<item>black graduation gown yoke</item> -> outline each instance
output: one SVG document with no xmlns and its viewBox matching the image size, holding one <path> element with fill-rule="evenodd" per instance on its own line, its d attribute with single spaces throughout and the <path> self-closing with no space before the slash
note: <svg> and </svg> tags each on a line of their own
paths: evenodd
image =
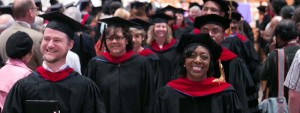
<svg viewBox="0 0 300 113">
<path fill-rule="evenodd" d="M 33 73 L 15 83 L 13 87 L 10 91 L 6 99 L 6 103 L 5 104 L 3 113 L 23 113 L 25 112 L 24 108 L 26 100 L 57 100 L 59 103 L 59 109 L 61 113 L 106 113 L 104 103 L 100 94 L 100 91 L 94 82 L 88 78 L 80 75 L 74 71 L 69 74 L 65 79 L 57 82 L 53 82 L 47 81 L 40 76 L 36 70 Z"/>
<path fill-rule="evenodd" d="M 166 50 L 159 51 L 154 49 L 150 46 L 145 46 L 145 48 L 148 48 L 154 52 L 159 57 L 160 61 L 160 70 L 162 74 L 158 79 L 160 79 L 159 81 L 163 82 L 161 83 L 157 83 L 161 86 L 157 86 L 160 87 L 164 86 L 167 83 L 173 79 L 175 79 L 175 70 L 177 63 L 176 64 L 178 54 L 176 50 L 177 44 L 178 46 L 178 40 L 176 43 L 171 46 L 171 47 Z"/>
<path fill-rule="evenodd" d="M 82 37 L 79 37 L 76 33 L 74 36 L 74 45 L 72 49 L 73 53 L 74 52 L 79 56 L 80 60 L 81 68 L 81 72 L 85 72 L 86 68 L 88 64 L 89 60 L 96 56 L 96 52 L 95 51 L 93 39 L 86 33 L 84 32 L 82 32 Z"/>
<path fill-rule="evenodd" d="M 266 80 L 267 82 L 267 87 L 269 90 L 268 97 L 277 97 L 278 95 L 278 77 L 277 57 L 277 52 L 275 51 L 271 51 L 264 62 L 263 61 L 262 66 L 260 70 L 260 79 L 262 80 Z M 284 48 L 285 58 L 285 70 L 284 74 L 286 78 L 286 76 L 293 60 L 296 53 L 300 47 L 297 45 L 295 46 L 289 46 Z M 286 99 L 288 96 L 288 88 L 284 87 L 284 93 Z"/>
<path fill-rule="evenodd" d="M 154 107 L 152 113 L 243 113 L 242 105 L 239 101 L 239 100 L 238 96 L 234 90 L 231 86 L 224 91 L 222 92 L 210 95 L 198 97 L 193 97 L 180 92 L 166 85 L 157 91 Z"/>
<path fill-rule="evenodd" d="M 106 108 L 107 113 L 147 113 L 152 102 L 150 102 L 153 98 L 154 94 L 153 77 L 151 70 L 151 66 L 146 58 L 135 54 L 126 61 L 120 64 L 114 64 L 110 62 L 103 56 L 95 57 L 91 60 L 88 67 L 85 75 L 92 79 L 97 84 L 101 91 L 104 101 Z"/>
</svg>

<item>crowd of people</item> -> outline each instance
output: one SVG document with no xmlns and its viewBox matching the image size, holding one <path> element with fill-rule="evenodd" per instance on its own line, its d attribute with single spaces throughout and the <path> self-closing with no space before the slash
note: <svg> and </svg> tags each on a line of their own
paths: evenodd
<svg viewBox="0 0 300 113">
<path fill-rule="evenodd" d="M 0 5 L 0 113 L 52 112 L 71 113 L 200 113 L 261 113 L 260 102 L 265 99 L 279 96 L 278 88 L 284 86 L 283 94 L 288 104 L 287 108 L 290 113 L 300 113 L 300 84 L 299 80 L 300 48 L 299 44 L 300 28 L 300 8 L 297 1 L 289 7 L 285 0 L 268 0 L 268 6 L 258 6 L 260 19 L 256 22 L 259 34 L 255 37 L 251 27 L 238 10 L 238 3 L 231 0 L 203 0 L 203 4 L 195 3 L 190 3 L 187 10 L 169 5 L 162 8 L 156 8 L 152 3 L 133 1 L 125 8 L 119 0 L 105 0 L 101 7 L 95 5 L 89 0 L 80 0 L 76 3 L 64 5 L 54 0 L 50 0 L 51 6 L 43 11 L 41 1 L 27 0 L 16 0 L 8 6 Z M 278 83 L 278 49 L 284 50 L 284 75 L 285 81 L 283 85 Z M 260 49 L 254 47 L 255 41 L 259 41 Z M 36 109 L 37 105 L 42 106 Z"/>
</svg>

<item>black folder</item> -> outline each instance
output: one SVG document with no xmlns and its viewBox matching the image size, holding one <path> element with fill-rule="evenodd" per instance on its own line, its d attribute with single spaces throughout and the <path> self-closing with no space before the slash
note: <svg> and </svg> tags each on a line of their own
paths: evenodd
<svg viewBox="0 0 300 113">
<path fill-rule="evenodd" d="M 58 110 L 59 112 L 58 107 L 58 101 L 54 100 L 26 100 L 25 107 L 26 112 L 24 113 L 55 113 L 53 112 L 59 113 Z"/>
</svg>

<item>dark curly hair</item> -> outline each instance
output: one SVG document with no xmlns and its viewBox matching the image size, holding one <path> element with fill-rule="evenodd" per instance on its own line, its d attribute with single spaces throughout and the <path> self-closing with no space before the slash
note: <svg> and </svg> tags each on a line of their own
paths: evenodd
<svg viewBox="0 0 300 113">
<path fill-rule="evenodd" d="M 132 37 L 130 33 L 128 28 L 127 27 L 115 26 L 108 26 L 110 27 L 106 28 L 104 33 L 106 33 L 102 36 L 104 36 L 103 39 L 105 47 L 107 52 L 110 52 L 107 47 L 106 38 L 105 36 L 108 36 L 105 34 L 108 34 L 110 32 L 114 32 L 115 35 L 117 31 L 120 30 L 122 31 L 124 38 L 126 38 L 128 42 L 128 44 L 126 46 L 126 51 L 129 51 L 133 49 Z"/>
</svg>

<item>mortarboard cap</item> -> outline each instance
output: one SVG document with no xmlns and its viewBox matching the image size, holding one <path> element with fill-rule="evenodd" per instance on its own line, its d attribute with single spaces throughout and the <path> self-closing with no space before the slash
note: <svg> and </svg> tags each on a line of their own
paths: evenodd
<svg viewBox="0 0 300 113">
<path fill-rule="evenodd" d="M 0 15 L 3 14 L 8 14 L 13 15 L 12 9 L 12 5 L 2 6 L 4 5 L 0 6 Z"/>
<path fill-rule="evenodd" d="M 185 10 L 181 8 L 177 8 L 175 13 L 177 13 L 184 14 Z"/>
<path fill-rule="evenodd" d="M 151 15 L 150 17 L 151 21 L 149 22 L 154 23 L 166 23 L 170 20 L 174 19 L 174 18 L 163 13 L 159 13 L 157 14 Z"/>
<path fill-rule="evenodd" d="M 194 6 L 198 6 L 201 10 L 202 8 L 202 6 L 196 2 L 190 2 L 189 5 L 189 9 Z"/>
<path fill-rule="evenodd" d="M 205 46 L 209 49 L 211 53 L 209 54 L 213 54 L 212 56 L 214 61 L 216 61 L 218 60 L 220 56 L 222 51 L 222 47 L 215 42 L 210 36 L 208 33 L 202 33 L 198 34 L 183 34 L 181 39 L 180 39 L 179 43 L 177 47 L 177 52 L 181 53 L 181 54 L 183 53 L 185 48 L 192 44 L 201 44 Z"/>
<path fill-rule="evenodd" d="M 69 37 L 69 38 L 73 39 L 74 35 L 74 33 L 79 31 L 88 30 L 88 28 L 83 25 L 75 20 L 67 16 L 62 13 L 58 12 L 50 12 L 52 13 L 47 13 L 42 15 L 38 15 L 43 18 L 49 21 L 46 27 L 47 28 L 49 28 L 57 30 L 62 32 L 68 35 Z"/>
<path fill-rule="evenodd" d="M 258 12 L 262 12 L 265 13 L 266 11 L 266 6 L 260 6 L 256 8 L 260 11 Z"/>
<path fill-rule="evenodd" d="M 134 2 L 132 2 L 130 6 L 131 9 L 139 9 L 146 6 L 146 4 L 142 2 L 136 1 Z"/>
<path fill-rule="evenodd" d="M 237 9 L 238 7 L 238 3 L 235 1 L 226 1 L 226 4 L 229 5 L 227 6 L 232 8 Z M 231 6 L 232 3 L 232 7 Z M 231 3 L 230 4 L 230 2 L 231 2 Z"/>
<path fill-rule="evenodd" d="M 161 12 L 170 11 L 174 12 L 178 9 L 177 8 L 170 5 L 167 6 L 161 9 L 163 11 Z"/>
<path fill-rule="evenodd" d="M 139 24 L 125 19 L 118 17 L 110 17 L 112 18 L 107 18 L 99 20 L 102 22 L 104 22 L 109 26 L 113 26 L 124 27 L 128 27 L 139 26 Z"/>
<path fill-rule="evenodd" d="M 20 59 L 30 52 L 32 49 L 33 44 L 33 40 L 31 38 L 27 33 L 19 31 L 16 32 L 9 37 L 6 43 L 6 49 L 5 47 L 7 55 L 10 58 L 16 59 Z"/>
<path fill-rule="evenodd" d="M 216 24 L 221 26 L 225 29 L 227 29 L 230 25 L 231 20 L 227 18 L 217 15 L 213 14 L 209 14 L 211 15 L 207 15 L 196 17 L 194 25 L 194 27 L 201 29 L 202 26 L 208 24 Z"/>
<path fill-rule="evenodd" d="M 139 26 L 133 26 L 136 28 L 140 29 L 144 29 L 145 31 L 152 25 L 154 25 L 150 23 L 140 19 L 134 18 L 136 19 L 133 19 L 129 20 L 139 24 Z"/>
<path fill-rule="evenodd" d="M 239 21 L 241 20 L 242 16 L 239 12 L 232 12 L 231 17 L 233 19 Z"/>
<path fill-rule="evenodd" d="M 208 1 L 211 1 L 217 3 L 220 7 L 223 12 L 228 12 L 229 10 L 229 8 L 227 4 L 224 0 L 203 0 L 204 4 Z"/>
</svg>

